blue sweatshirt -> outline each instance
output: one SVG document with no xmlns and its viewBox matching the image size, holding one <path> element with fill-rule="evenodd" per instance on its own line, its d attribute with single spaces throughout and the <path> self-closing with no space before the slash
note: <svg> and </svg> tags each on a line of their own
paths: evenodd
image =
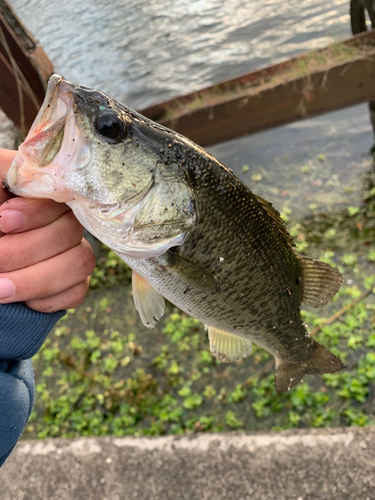
<svg viewBox="0 0 375 500">
<path fill-rule="evenodd" d="M 35 390 L 34 375 L 30 358 L 39 350 L 49 332 L 55 324 L 66 312 L 62 311 L 50 314 L 35 312 L 20 302 L 6 305 L 0 305 L 0 468 L 17 442 L 27 422 L 33 407 Z"/>
</svg>

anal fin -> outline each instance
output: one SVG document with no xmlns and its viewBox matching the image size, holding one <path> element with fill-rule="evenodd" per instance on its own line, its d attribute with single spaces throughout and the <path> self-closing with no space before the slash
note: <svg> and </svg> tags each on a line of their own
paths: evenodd
<svg viewBox="0 0 375 500">
<path fill-rule="evenodd" d="M 140 316 L 142 323 L 148 328 L 154 328 L 164 313 L 165 303 L 163 297 L 142 277 L 134 271 L 132 273 L 132 279 L 133 295 L 135 306 Z"/>
<path fill-rule="evenodd" d="M 297 256 L 301 261 L 303 272 L 302 280 L 303 294 L 302 302 L 307 305 L 310 305 L 314 307 L 320 307 L 325 305 L 332 299 L 339 289 L 343 279 L 341 273 L 336 269 L 330 266 L 329 264 L 306 257 L 299 256 Z"/>
<path fill-rule="evenodd" d="M 233 362 L 246 357 L 251 354 L 252 346 L 251 341 L 230 333 L 208 326 L 207 325 L 211 352 L 216 358 L 223 362 Z"/>
</svg>

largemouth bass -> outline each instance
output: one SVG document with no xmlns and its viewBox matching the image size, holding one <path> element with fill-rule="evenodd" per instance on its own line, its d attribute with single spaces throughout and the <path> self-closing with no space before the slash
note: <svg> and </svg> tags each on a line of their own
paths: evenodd
<svg viewBox="0 0 375 500">
<path fill-rule="evenodd" d="M 275 387 L 278 392 L 286 391 L 299 382 L 306 373 L 331 373 L 343 368 L 340 360 L 310 337 L 300 314 L 301 303 L 318 307 L 327 303 L 339 289 L 342 279 L 339 272 L 327 264 L 298 255 L 279 214 L 270 203 L 250 191 L 232 172 L 204 150 L 184 137 L 151 121 L 99 91 L 78 86 L 54 74 L 50 79 L 44 103 L 7 176 L 6 182 L 9 190 L 20 196 L 51 199 L 68 204 L 84 227 L 118 254 L 133 269 L 133 293 L 136 307 L 145 326 L 153 328 L 164 312 L 164 297 L 187 313 L 202 321 L 207 326 L 211 352 L 220 360 L 230 362 L 249 356 L 252 340 L 272 354 L 276 361 Z"/>
</svg>

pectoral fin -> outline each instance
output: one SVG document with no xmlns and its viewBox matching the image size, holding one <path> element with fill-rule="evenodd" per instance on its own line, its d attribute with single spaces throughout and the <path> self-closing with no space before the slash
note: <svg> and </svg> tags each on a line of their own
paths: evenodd
<svg viewBox="0 0 375 500">
<path fill-rule="evenodd" d="M 214 275 L 209 271 L 169 250 L 158 258 L 158 262 L 166 269 L 170 272 L 175 274 L 190 287 L 208 292 L 219 291 L 220 286 Z"/>
<path fill-rule="evenodd" d="M 252 345 L 251 341 L 230 333 L 208 326 L 207 325 L 210 344 L 210 349 L 213 355 L 222 362 L 232 362 L 251 355 Z"/>
<path fill-rule="evenodd" d="M 132 275 L 133 296 L 135 305 L 143 324 L 148 328 L 154 328 L 162 316 L 164 312 L 165 305 L 163 297 L 142 277 L 133 270 Z"/>
</svg>

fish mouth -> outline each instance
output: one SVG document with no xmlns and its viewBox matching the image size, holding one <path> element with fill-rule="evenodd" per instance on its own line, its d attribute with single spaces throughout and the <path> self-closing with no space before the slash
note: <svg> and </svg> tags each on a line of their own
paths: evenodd
<svg viewBox="0 0 375 500">
<path fill-rule="evenodd" d="M 41 108 L 24 142 L 20 145 L 19 150 L 8 172 L 5 182 L 5 188 L 17 195 L 38 198 L 51 198 L 59 202 L 66 202 L 74 199 L 73 195 L 64 185 L 63 180 L 68 168 L 68 164 L 77 156 L 77 150 L 82 149 L 81 134 L 76 124 L 74 113 L 74 91 L 76 86 L 55 73 L 49 80 L 45 98 Z M 87 144 L 84 140 L 85 153 L 87 158 Z M 73 139 L 68 144 L 68 138 Z"/>
</svg>

